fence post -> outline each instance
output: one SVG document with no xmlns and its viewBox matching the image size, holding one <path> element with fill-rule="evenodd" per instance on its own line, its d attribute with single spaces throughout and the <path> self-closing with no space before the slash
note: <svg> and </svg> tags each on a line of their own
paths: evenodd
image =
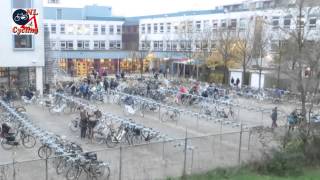
<svg viewBox="0 0 320 180">
<path fill-rule="evenodd" d="M 122 146 L 120 146 L 120 151 L 119 164 L 119 180 L 123 179 L 122 178 L 121 175 L 122 177 Z"/>
<path fill-rule="evenodd" d="M 186 130 L 185 140 L 184 147 L 184 161 L 183 172 L 182 179 L 185 180 L 186 180 L 186 165 L 187 161 L 186 163 L 187 159 L 187 142 L 188 138 L 187 140 L 188 133 L 187 135 L 187 128 Z"/>
<path fill-rule="evenodd" d="M 241 152 L 242 140 L 243 126 L 241 122 L 240 136 L 239 139 L 240 137 L 239 141 L 239 145 L 238 158 L 238 163 L 240 166 L 241 162 Z"/>
</svg>

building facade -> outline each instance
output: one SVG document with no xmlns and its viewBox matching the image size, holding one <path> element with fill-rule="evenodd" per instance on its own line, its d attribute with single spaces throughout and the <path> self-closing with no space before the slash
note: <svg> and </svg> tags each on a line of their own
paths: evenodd
<svg viewBox="0 0 320 180">
<path fill-rule="evenodd" d="M 0 83 L 2 88 L 9 88 L 16 89 L 30 85 L 34 86 L 40 92 L 42 92 L 43 86 L 43 78 L 44 56 L 44 37 L 43 32 L 41 29 L 43 25 L 43 10 L 42 1 L 32 0 L 6 0 L 1 3 L 1 8 L 2 26 L 0 29 L 2 43 L 0 43 Z M 39 30 L 37 34 L 21 35 L 15 35 L 12 33 L 13 19 L 13 12 L 17 9 L 31 9 L 29 8 L 36 9 L 38 14 L 37 19 Z"/>
</svg>

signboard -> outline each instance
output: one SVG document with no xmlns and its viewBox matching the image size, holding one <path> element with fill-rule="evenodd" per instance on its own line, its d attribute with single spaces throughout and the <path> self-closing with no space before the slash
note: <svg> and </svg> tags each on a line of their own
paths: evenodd
<svg viewBox="0 0 320 180">
<path fill-rule="evenodd" d="M 38 25 L 37 20 L 38 14 L 36 10 L 37 9 L 15 9 L 13 12 L 12 17 L 14 24 L 13 22 L 12 29 L 12 33 L 15 35 L 23 35 L 38 34 L 39 28 L 38 30 Z"/>
</svg>

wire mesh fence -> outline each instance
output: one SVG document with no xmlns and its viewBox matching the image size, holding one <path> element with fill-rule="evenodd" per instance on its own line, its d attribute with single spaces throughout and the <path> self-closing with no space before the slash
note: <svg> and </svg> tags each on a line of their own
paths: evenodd
<svg viewBox="0 0 320 180">
<path fill-rule="evenodd" d="M 259 137 L 249 131 L 241 131 L 241 132 L 189 138 L 186 132 L 186 138 L 168 141 L 158 142 L 132 146 L 122 146 L 115 148 L 102 149 L 95 152 L 100 160 L 109 163 L 109 168 L 101 179 L 120 180 L 165 179 L 169 177 L 178 177 L 185 175 L 204 172 L 220 167 L 231 167 L 254 160 L 258 158 L 262 147 L 259 143 Z M 65 164 L 58 169 L 59 163 L 63 157 L 52 157 L 50 158 L 20 162 L 14 161 L 6 164 L 0 165 L 0 180 L 22 180 L 31 179 L 52 180 L 67 179 L 66 174 L 72 165 Z M 79 179 L 83 180 L 87 178 L 84 170 Z"/>
</svg>

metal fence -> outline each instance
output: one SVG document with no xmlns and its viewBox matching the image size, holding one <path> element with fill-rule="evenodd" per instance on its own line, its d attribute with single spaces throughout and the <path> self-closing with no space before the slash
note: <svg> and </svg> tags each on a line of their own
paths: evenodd
<svg viewBox="0 0 320 180">
<path fill-rule="evenodd" d="M 108 149 L 104 149 L 96 151 L 99 160 L 110 163 L 110 175 L 109 179 L 114 180 L 141 180 L 164 179 L 171 177 L 178 177 L 185 175 L 204 172 L 220 167 L 229 167 L 238 165 L 259 158 L 261 147 L 257 136 L 249 131 L 241 131 L 241 132 L 189 138 L 186 131 L 186 138 L 182 139 L 145 144 L 133 146 L 121 146 L 117 148 Z M 43 159 L 19 162 L 14 160 L 10 163 L 0 165 L 0 180 L 56 180 L 65 179 L 67 168 L 65 168 L 63 173 L 58 176 L 56 169 L 58 156 L 53 158 Z M 86 179 L 85 172 L 79 179 Z M 107 179 L 106 176 L 100 179 Z"/>
</svg>

